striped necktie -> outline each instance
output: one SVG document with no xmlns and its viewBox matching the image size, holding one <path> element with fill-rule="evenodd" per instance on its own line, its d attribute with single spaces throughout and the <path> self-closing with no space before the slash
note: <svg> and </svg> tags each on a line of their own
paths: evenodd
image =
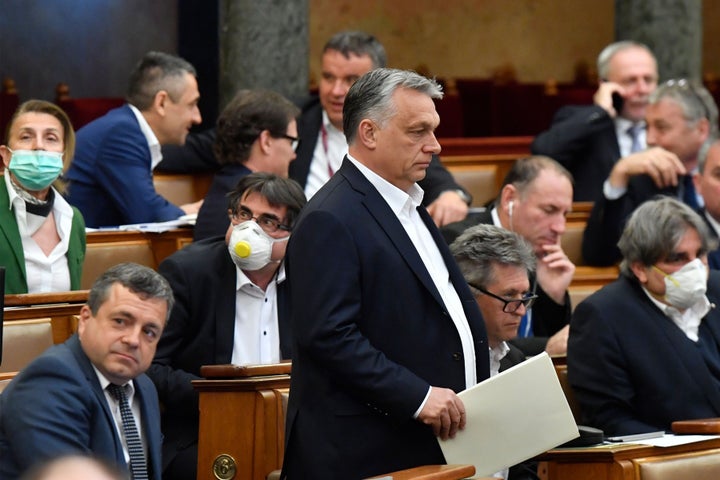
<svg viewBox="0 0 720 480">
<path fill-rule="evenodd" d="M 124 435 L 128 450 L 130 459 L 130 468 L 133 480 L 148 480 L 147 467 L 143 447 L 140 438 L 135 420 L 129 405 L 128 399 L 124 387 L 110 383 L 107 388 L 110 393 L 119 403 Z"/>
</svg>

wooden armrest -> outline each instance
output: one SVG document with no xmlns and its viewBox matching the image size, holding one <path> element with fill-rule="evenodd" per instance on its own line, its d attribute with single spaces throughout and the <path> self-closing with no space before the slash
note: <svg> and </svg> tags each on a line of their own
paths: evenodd
<svg viewBox="0 0 720 480">
<path fill-rule="evenodd" d="M 720 417 L 712 418 L 689 420 L 684 420 L 672 422 L 671 427 L 672 431 L 677 434 L 720 434 Z"/>
<path fill-rule="evenodd" d="M 234 365 L 230 364 L 220 365 L 206 365 L 201 367 L 200 372 L 201 376 L 208 379 L 227 378 L 243 378 L 255 376 L 276 375 L 286 375 L 291 373 L 291 361 L 276 364 L 258 365 Z"/>
<path fill-rule="evenodd" d="M 87 302 L 89 290 L 80 290 L 78 291 L 52 292 L 37 294 L 9 294 L 4 296 L 4 302 L 6 307 L 15 306 L 21 306 L 45 304 L 83 303 Z"/>
<path fill-rule="evenodd" d="M 381 476 L 369 477 L 373 479 L 413 480 L 454 480 L 466 478 L 473 476 L 476 472 L 474 465 L 428 465 L 392 472 Z"/>
</svg>

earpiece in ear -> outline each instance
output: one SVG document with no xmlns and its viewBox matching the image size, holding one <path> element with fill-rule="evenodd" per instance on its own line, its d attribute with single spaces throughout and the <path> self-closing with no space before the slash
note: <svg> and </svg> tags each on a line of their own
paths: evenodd
<svg viewBox="0 0 720 480">
<path fill-rule="evenodd" d="M 508 206 L 508 214 L 511 218 L 513 214 L 513 209 L 514 201 L 509 201 Z"/>
</svg>

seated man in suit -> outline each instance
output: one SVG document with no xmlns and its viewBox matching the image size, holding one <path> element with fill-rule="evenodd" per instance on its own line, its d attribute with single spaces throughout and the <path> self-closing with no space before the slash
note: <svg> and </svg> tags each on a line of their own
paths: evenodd
<svg viewBox="0 0 720 480">
<path fill-rule="evenodd" d="M 594 105 L 584 106 L 563 106 L 556 114 L 550 129 L 538 135 L 531 146 L 532 154 L 546 155 L 558 161 L 572 173 L 575 180 L 574 201 L 594 201 L 602 196 L 602 180 L 607 178 L 613 166 L 618 159 L 645 148 L 645 113 L 648 102 L 648 95 L 656 88 L 658 79 L 657 64 L 654 56 L 647 46 L 633 41 L 621 41 L 609 45 L 602 50 L 597 59 L 597 68 L 600 79 L 600 84 L 594 96 Z"/>
<path fill-rule="evenodd" d="M 282 259 L 296 219 L 305 202 L 304 194 L 296 182 L 270 174 L 257 172 L 243 177 L 229 196 L 229 210 L 230 224 L 225 235 L 196 242 L 173 254 L 160 264 L 159 272 L 167 278 L 175 294 L 176 301 L 168 327 L 160 341 L 157 355 L 148 373 L 155 384 L 164 407 L 162 425 L 164 437 L 163 452 L 163 474 L 166 478 L 195 480 L 197 467 L 198 416 L 198 396 L 190 381 L 200 378 L 200 366 L 214 364 L 250 364 L 273 363 L 290 358 L 289 302 Z"/>
<path fill-rule="evenodd" d="M 152 179 L 152 171 L 162 158 L 160 146 L 166 144 L 183 144 L 191 126 L 200 123 L 201 119 L 197 104 L 199 96 L 194 67 L 181 58 L 159 52 L 149 52 L 137 64 L 130 77 L 127 99 L 128 103 L 87 124 L 77 132 L 75 157 L 64 178 L 69 182 L 67 197 L 69 203 L 80 210 L 88 227 L 98 227 L 172 220 L 188 213 L 196 213 L 202 201 L 177 207 L 156 193 Z"/>
<path fill-rule="evenodd" d="M 693 178 L 696 190 L 702 196 L 705 206 L 699 212 L 708 225 L 711 236 L 715 238 L 720 238 L 720 140 L 710 139 L 703 144 L 698 155 L 698 169 Z M 711 269 L 720 270 L 720 248 L 708 253 L 708 264 Z"/>
<path fill-rule="evenodd" d="M 132 263 L 124 263 L 111 268 L 101 275 L 91 287 L 87 304 L 81 308 L 77 333 L 64 343 L 50 348 L 19 373 L 0 396 L 0 479 L 15 479 L 33 465 L 55 457 L 71 454 L 94 455 L 119 467 L 134 478 L 161 478 L 161 439 L 159 403 L 155 388 L 144 372 L 150 365 L 173 303 L 173 294 L 166 280 L 152 269 Z"/>
<path fill-rule="evenodd" d="M 574 311 L 568 346 L 568 378 L 582 411 L 584 424 L 602 429 L 607 435 L 621 435 L 670 429 L 672 421 L 720 416 L 720 313 L 715 306 L 720 303 L 720 272 L 708 271 L 707 254 L 712 247 L 706 224 L 690 207 L 671 197 L 659 197 L 638 207 L 628 221 L 619 243 L 623 258 L 620 277 L 579 304 Z"/>
<path fill-rule="evenodd" d="M 320 189 L 303 210 L 288 246 L 287 264 L 292 309 L 293 367 L 286 425 L 286 446 L 282 472 L 289 478 L 337 479 L 359 478 L 427 464 L 445 463 L 437 438 L 452 438 L 465 424 L 465 409 L 457 393 L 488 377 L 487 338 L 480 310 L 431 217 L 421 204 L 423 192 L 416 182 L 424 177 L 433 155 L 441 151 L 434 132 L 440 121 L 433 100 L 443 95 L 437 83 L 413 72 L 380 68 L 366 73 L 350 87 L 344 105 L 344 130 L 349 146 L 348 155 L 335 175 Z"/>
<path fill-rule="evenodd" d="M 298 121 L 299 142 L 296 159 L 290 166 L 290 177 L 302 186 L 308 199 L 337 171 L 349 147 L 343 134 L 342 116 L 344 100 L 349 88 L 358 78 L 372 69 L 386 66 L 386 55 L 384 47 L 376 38 L 363 32 L 348 31 L 335 34 L 326 44 L 323 50 L 321 64 L 322 73 L 319 88 L 319 96 L 314 96 L 299 103 L 303 112 Z M 452 176 L 441 163 L 438 156 L 434 155 L 426 176 L 418 183 L 425 192 L 423 203 L 437 224 L 442 225 L 463 219 L 467 213 L 471 198 L 454 180 Z M 213 129 L 196 135 L 191 134 L 184 148 L 171 147 L 163 150 L 165 159 L 157 169 L 178 172 L 209 169 L 218 162 L 212 156 L 212 145 L 215 133 Z"/>
<path fill-rule="evenodd" d="M 617 244 L 627 219 L 637 206 L 658 194 L 673 196 L 685 202 L 695 210 L 703 205 L 694 188 L 691 175 L 698 170 L 697 154 L 704 141 L 717 133 L 718 109 L 710 93 L 703 87 L 684 80 L 670 80 L 657 88 L 651 95 L 646 112 L 648 149 L 624 157 L 615 164 L 603 186 L 603 194 L 594 204 L 583 238 L 582 250 L 584 259 L 588 264 L 602 266 L 615 264 L 622 259 Z"/>
<path fill-rule="evenodd" d="M 536 260 L 531 246 L 518 234 L 493 225 L 478 225 L 468 229 L 451 244 L 450 249 L 481 310 L 485 324 L 488 340 L 490 368 L 490 375 L 493 376 L 525 360 L 525 354 L 507 341 L 516 338 L 521 319 L 538 297 L 530 292 L 529 272 L 535 271 Z M 498 473 L 499 476 L 507 480 L 536 479 L 537 464 L 529 461 Z"/>
<path fill-rule="evenodd" d="M 222 167 L 215 173 L 212 184 L 199 211 L 193 234 L 195 240 L 223 235 L 227 230 L 229 223 L 227 212 L 227 194 L 232 191 L 242 177 L 257 171 L 272 173 L 287 179 L 289 164 L 296 158 L 295 149 L 298 140 L 296 118 L 300 113 L 299 109 L 280 94 L 266 90 L 241 90 L 225 108 L 218 119 L 214 148 L 215 156 Z"/>
<path fill-rule="evenodd" d="M 492 224 L 518 233 L 532 245 L 537 258 L 537 269 L 531 280 L 533 293 L 538 295 L 538 300 L 523 318 L 517 338 L 511 341 L 527 355 L 535 355 L 545 350 L 550 354 L 565 355 L 571 307 L 567 290 L 576 268 L 565 254 L 560 244 L 561 237 L 565 229 L 567 213 L 572 209 L 572 175 L 562 166 L 548 157 L 534 156 L 516 161 L 506 177 L 500 194 L 491 209 L 475 214 L 470 214 L 467 219 L 444 227 L 442 233 L 448 243 L 452 243 L 467 228 L 479 224 Z"/>
</svg>

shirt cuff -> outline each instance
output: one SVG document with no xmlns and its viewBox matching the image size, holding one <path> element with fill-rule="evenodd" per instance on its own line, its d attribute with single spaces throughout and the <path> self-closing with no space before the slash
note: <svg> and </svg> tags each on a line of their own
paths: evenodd
<svg viewBox="0 0 720 480">
<path fill-rule="evenodd" d="M 611 200 L 616 200 L 623 196 L 627 191 L 627 187 L 615 187 L 610 184 L 609 180 L 606 180 L 603 185 L 603 193 L 606 199 Z"/>
<path fill-rule="evenodd" d="M 417 419 L 424 406 L 429 398 L 430 393 L 432 389 L 432 386 L 430 386 L 423 401 L 419 407 L 415 412 L 413 415 L 413 419 Z"/>
</svg>

